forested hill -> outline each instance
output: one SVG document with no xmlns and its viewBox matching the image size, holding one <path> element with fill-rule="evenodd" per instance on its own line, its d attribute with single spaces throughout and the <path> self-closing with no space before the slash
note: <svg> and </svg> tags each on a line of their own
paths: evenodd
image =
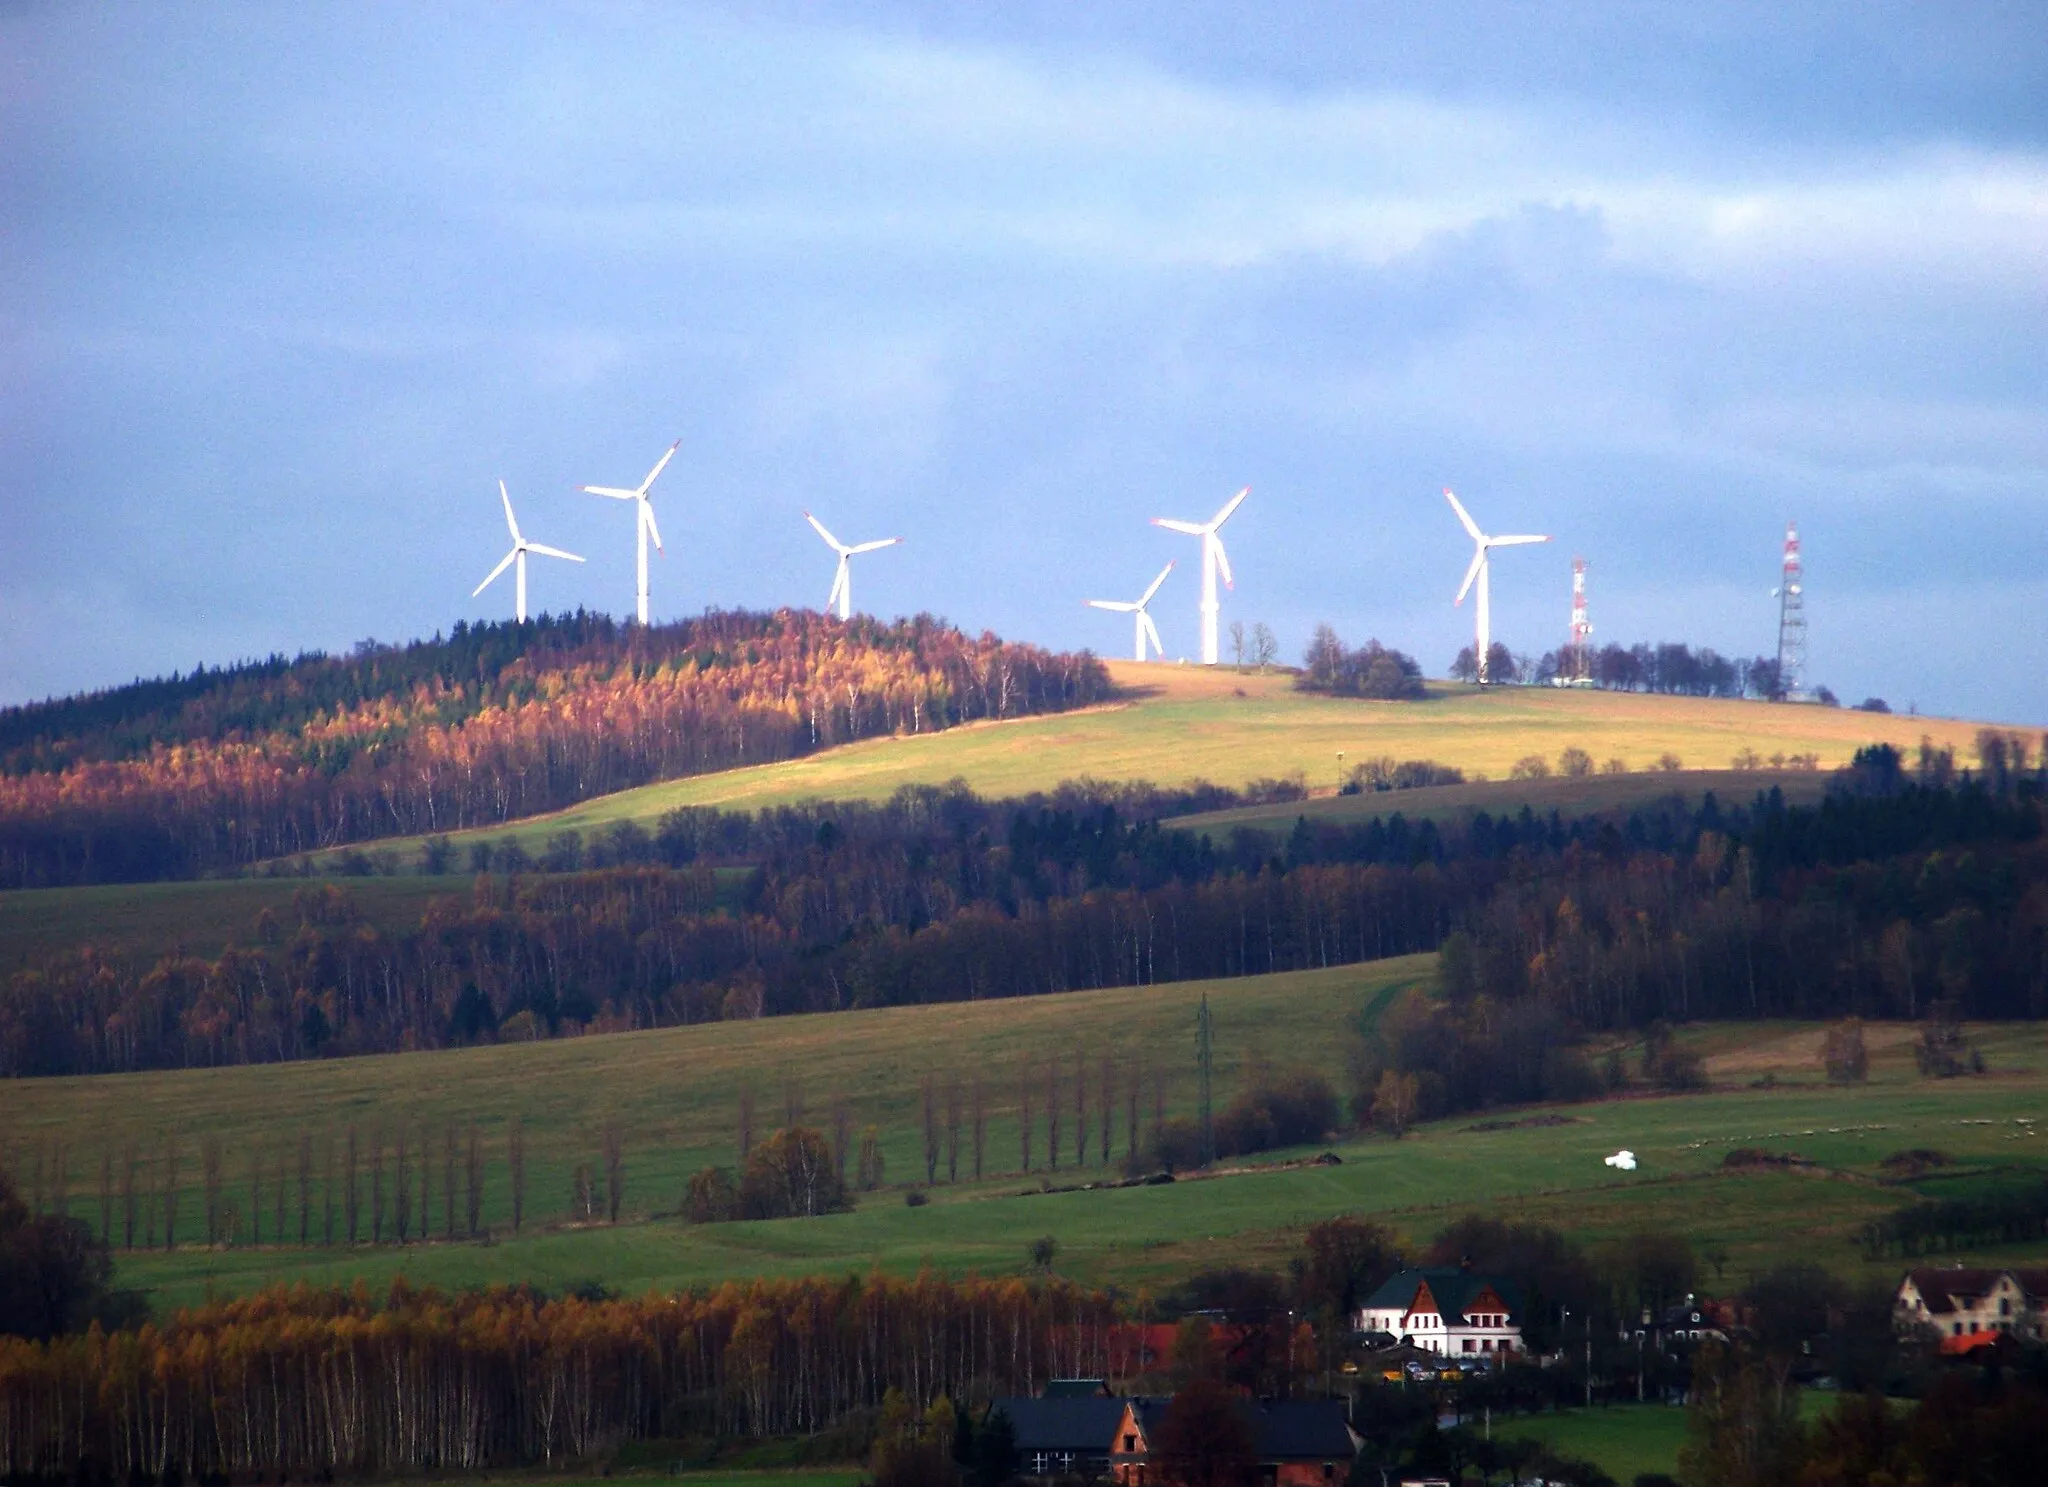
<svg viewBox="0 0 2048 1487">
<path fill-rule="evenodd" d="M 188 877 L 235 868 L 264 858 L 380 837 L 497 824 L 657 780 L 786 758 L 876 734 L 936 731 L 964 721 L 1056 711 L 1106 698 L 1112 686 L 1094 658 L 967 635 L 927 616 L 889 624 L 781 610 L 775 613 L 723 612 L 645 630 L 585 612 L 521 624 L 458 625 L 450 636 L 401 646 L 363 646 L 348 657 L 284 657 L 0 711 L 0 888 Z"/>
</svg>

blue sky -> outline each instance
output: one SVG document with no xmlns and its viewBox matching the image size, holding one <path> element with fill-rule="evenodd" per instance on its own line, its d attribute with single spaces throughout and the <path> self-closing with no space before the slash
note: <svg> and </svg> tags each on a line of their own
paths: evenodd
<svg viewBox="0 0 2048 1487">
<path fill-rule="evenodd" d="M 1776 554 L 1788 517 L 1806 537 L 1813 677 L 1846 696 L 2041 725 L 2048 716 L 2048 51 L 2038 6 L 805 5 L 0 7 L 0 702 L 268 652 L 406 638 L 511 610 L 510 584 L 468 597 L 507 546 L 494 483 L 506 479 L 528 534 L 592 560 L 533 566 L 532 605 L 632 611 L 631 514 L 573 486 L 634 483 L 678 435 L 683 448 L 657 488 L 656 616 L 824 601 L 833 559 L 800 517 L 808 507 L 847 541 L 901 533 L 906 546 L 856 561 L 857 604 L 1119 655 L 1129 627 L 1080 601 L 1136 595 L 1168 557 L 1183 560 L 1154 606 L 1171 655 L 1196 651 L 1196 547 L 1146 519 L 1205 516 L 1245 483 L 1253 494 L 1225 533 L 1238 580 L 1224 617 L 1267 621 L 1293 656 L 1318 620 L 1410 650 L 1439 675 L 1471 629 L 1451 600 L 1470 550 L 1438 491 L 1450 484 L 1494 530 L 1556 533 L 1495 563 L 1495 635 L 1532 654 L 1564 640 L 1572 554 L 1587 556 L 1597 640 L 1684 640 L 1747 656 L 1774 649 Z"/>
</svg>

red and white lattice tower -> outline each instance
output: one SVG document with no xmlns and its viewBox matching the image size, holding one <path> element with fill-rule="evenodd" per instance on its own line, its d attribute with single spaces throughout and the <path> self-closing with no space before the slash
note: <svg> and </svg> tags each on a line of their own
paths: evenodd
<svg viewBox="0 0 2048 1487">
<path fill-rule="evenodd" d="M 1593 629 L 1588 614 L 1585 586 L 1587 563 L 1583 557 L 1574 556 L 1573 563 L 1572 605 L 1569 650 L 1570 674 L 1573 680 L 1590 679 L 1590 639 Z"/>
<path fill-rule="evenodd" d="M 1778 659 L 1780 695 L 1789 700 L 1803 700 L 1805 696 L 1804 677 L 1806 667 L 1807 629 L 1803 603 L 1803 570 L 1800 541 L 1795 523 L 1788 523 L 1784 545 L 1781 583 L 1776 592 L 1781 602 Z"/>
</svg>

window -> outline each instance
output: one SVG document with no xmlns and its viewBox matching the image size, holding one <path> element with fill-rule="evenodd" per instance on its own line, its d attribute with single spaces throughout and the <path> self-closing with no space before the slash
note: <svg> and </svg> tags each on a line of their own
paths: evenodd
<svg viewBox="0 0 2048 1487">
<path fill-rule="evenodd" d="M 2010 1316 L 2011 1304 L 2009 1299 L 2001 1299 L 1999 1305 L 1999 1313 L 2001 1317 Z"/>
<path fill-rule="evenodd" d="M 1323 1477 L 1325 1481 L 1330 1481 L 1334 1479 L 1335 1471 L 1334 1463 L 1330 1462 L 1324 1462 L 1322 1469 Z"/>
<path fill-rule="evenodd" d="M 1136 1441 L 1136 1434 L 1128 1433 L 1123 1436 L 1123 1451 L 1127 1453 L 1133 1453 L 1137 1450 Z"/>
<path fill-rule="evenodd" d="M 1475 1345 L 1474 1340 L 1470 1338 L 1463 1339 L 1463 1352 L 1470 1353 L 1475 1351 Z"/>
</svg>

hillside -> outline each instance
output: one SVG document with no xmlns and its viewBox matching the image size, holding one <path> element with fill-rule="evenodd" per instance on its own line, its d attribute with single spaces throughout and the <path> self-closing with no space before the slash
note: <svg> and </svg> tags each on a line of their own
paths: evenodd
<svg viewBox="0 0 2048 1487">
<path fill-rule="evenodd" d="M 905 784 L 937 785 L 957 778 L 984 796 L 1019 796 L 1081 778 L 1178 786 L 1202 780 L 1234 789 L 1251 781 L 1299 776 L 1310 792 L 1334 792 L 1344 770 L 1370 756 L 1433 760 L 1502 782 L 1526 755 L 1552 762 L 1569 746 L 1584 749 L 1601 765 L 1614 758 L 1643 773 L 1671 753 L 1689 770 L 1724 770 L 1747 749 L 1767 764 L 1773 756 L 1813 755 L 1823 771 L 1847 762 L 1858 747 L 1880 741 L 1911 751 L 1924 737 L 1970 761 L 1979 724 L 1964 721 L 1870 714 L 1811 706 L 1533 687 L 1491 689 L 1432 683 L 1424 703 L 1381 703 L 1321 696 L 1296 690 L 1290 675 L 1123 661 L 1103 662 L 1120 695 L 1115 701 L 1050 717 L 975 723 L 927 737 L 878 736 L 809 756 L 629 789 L 511 827 L 452 835 L 459 852 L 474 840 L 515 840 L 536 857 L 557 831 L 595 832 L 625 820 L 652 831 L 662 815 L 683 805 L 756 810 L 810 800 L 884 800 Z M 418 861 L 419 840 L 381 843 L 399 869 Z M 315 869 L 334 870 L 338 859 L 331 854 L 313 858 Z"/>
<path fill-rule="evenodd" d="M 283 659 L 0 712 L 0 888 L 184 878 L 234 871 L 266 857 L 391 836 L 505 822 L 646 782 L 791 757 L 866 737 L 929 734 L 976 718 L 1010 718 L 1089 703 L 1108 694 L 1106 675 L 1091 658 L 967 636 L 927 617 L 885 625 L 783 610 L 774 614 L 720 613 L 649 629 L 581 613 L 518 625 L 459 626 L 451 636 L 399 647 L 365 646 L 349 657 Z"/>
<path fill-rule="evenodd" d="M 1873 1026 L 1871 1082 L 1844 1090 L 1822 1082 L 1812 1026 L 1725 1024 L 1688 1033 L 1716 1086 L 1709 1092 L 1443 1119 L 1400 1140 L 1356 1135 L 1337 1142 L 1338 1166 L 1263 1166 L 1302 1152 L 1254 1158 L 1242 1173 L 1157 1187 L 1039 1193 L 1102 1177 L 1092 1136 L 1087 1168 L 1045 1171 L 1042 1100 L 1033 1175 L 1020 1177 L 1016 1082 L 1028 1058 L 1036 1088 L 1049 1053 L 1066 1060 L 1083 1047 L 1093 1080 L 1103 1052 L 1149 1071 L 1139 1119 L 1152 1123 L 1151 1077 L 1166 1074 L 1168 1115 L 1194 1107 L 1194 1005 L 1205 995 L 1214 1013 L 1219 1108 L 1261 1063 L 1301 1060 L 1341 1079 L 1345 1029 L 1376 1014 L 1399 987 L 1429 985 L 1429 961 L 1416 959 L 1353 969 L 956 1006 L 941 1020 L 920 1009 L 892 1009 L 315 1064 L 0 1084 L 0 1127 L 12 1135 L 14 1169 L 63 1140 L 73 1209 L 97 1223 L 99 1154 L 135 1143 L 146 1163 L 167 1131 L 184 1143 L 179 1249 L 121 1257 L 121 1276 L 173 1302 L 290 1279 L 406 1276 L 445 1285 L 526 1278 L 554 1288 L 595 1278 L 624 1292 L 749 1275 L 919 1268 L 1002 1273 L 1022 1268 L 1028 1238 L 1055 1235 L 1063 1272 L 1088 1281 L 1159 1286 L 1205 1264 L 1285 1264 L 1302 1224 L 1343 1211 L 1381 1215 L 1418 1240 L 1470 1207 L 1548 1222 L 1589 1244 L 1644 1227 L 1683 1228 L 1729 1283 L 1782 1257 L 1789 1239 L 1814 1261 L 1851 1274 L 1889 1272 L 1892 1262 L 1867 1263 L 1851 1241 L 1858 1226 L 1913 1199 L 1879 1164 L 1894 1151 L 1931 1147 L 1953 1162 L 1917 1185 L 1934 1193 L 2041 1172 L 2033 1129 L 2048 1115 L 2048 1039 L 2038 1025 L 1970 1028 L 1993 1071 L 1983 1079 L 1925 1080 L 1913 1070 L 1907 1030 Z M 438 1142 L 448 1123 L 478 1128 L 488 1159 L 484 1216 L 491 1240 L 351 1248 L 247 1243 L 249 1161 L 259 1155 L 272 1183 L 304 1131 L 323 1141 L 349 1124 L 392 1132 L 401 1117 L 434 1137 L 433 1230 L 442 1229 Z M 838 1097 L 882 1137 L 887 1181 L 849 1214 L 822 1219 L 692 1227 L 672 1218 L 685 1177 L 705 1163 L 733 1161 L 743 1078 L 756 1082 L 756 1137 L 778 1124 L 792 1075 L 808 1118 L 829 1131 Z M 943 1155 L 927 1207 L 906 1207 L 904 1189 L 924 1185 L 920 1079 L 983 1074 L 991 1102 L 985 1178 L 948 1183 Z M 616 1227 L 567 1215 L 575 1166 L 596 1167 L 605 1123 L 621 1129 L 625 1153 L 625 1220 Z M 236 1243 L 215 1249 L 192 1242 L 202 1222 L 200 1144 L 209 1133 L 223 1140 L 226 1200 L 242 1214 Z M 528 1221 L 519 1237 L 509 1232 L 505 1123 L 517 1114 L 529 1139 Z M 1722 1160 L 1735 1145 L 1796 1153 L 1814 1167 L 1729 1169 Z M 1621 1145 L 1637 1151 L 1641 1169 L 1619 1174 L 1599 1159 Z M 1125 1115 L 1119 1098 L 1114 1149 L 1124 1146 Z"/>
</svg>

